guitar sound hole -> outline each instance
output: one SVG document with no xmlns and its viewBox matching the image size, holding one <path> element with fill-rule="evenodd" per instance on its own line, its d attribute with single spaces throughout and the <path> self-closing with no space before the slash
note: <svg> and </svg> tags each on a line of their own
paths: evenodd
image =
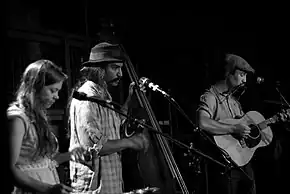
<svg viewBox="0 0 290 194">
<path fill-rule="evenodd" d="M 250 135 L 252 138 L 256 138 L 260 135 L 260 131 L 258 127 L 259 126 L 257 126 L 253 124 L 249 125 L 249 126 L 251 129 Z"/>
<path fill-rule="evenodd" d="M 259 144 L 261 138 L 260 134 L 260 130 L 259 130 L 258 126 L 252 124 L 248 126 L 251 128 L 250 136 L 246 139 L 244 139 L 246 144 L 248 148 L 252 148 Z"/>
</svg>

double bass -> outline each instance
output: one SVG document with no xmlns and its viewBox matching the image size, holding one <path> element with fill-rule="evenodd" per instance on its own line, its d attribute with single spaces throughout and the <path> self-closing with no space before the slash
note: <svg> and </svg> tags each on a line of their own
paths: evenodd
<svg viewBox="0 0 290 194">
<path fill-rule="evenodd" d="M 150 145 L 148 150 L 146 153 L 140 152 L 136 153 L 137 155 L 137 163 L 136 167 L 139 174 L 130 174 L 131 178 L 135 181 L 133 184 L 137 187 L 155 187 L 159 188 L 159 193 L 164 194 L 175 194 L 177 189 L 176 186 L 178 182 L 179 188 L 183 194 L 189 194 L 189 192 L 181 174 L 175 161 L 171 150 L 166 139 L 160 134 L 149 131 L 145 129 L 142 131 L 149 137 Z M 144 122 L 149 122 L 154 129 L 159 132 L 162 132 L 161 128 L 155 116 L 151 106 L 145 93 L 139 90 L 140 89 L 135 89 L 135 96 L 138 100 L 139 108 L 134 110 L 142 110 L 139 118 L 144 120 Z M 139 79 L 133 65 L 122 44 L 118 43 L 122 51 L 124 59 L 124 65 L 128 73 L 131 82 L 139 83 Z M 122 158 L 126 158 L 126 153 L 122 154 Z M 134 114 L 134 116 L 139 114 L 138 113 Z M 124 130 L 126 131 L 126 125 Z M 126 180 L 125 183 L 126 188 Z"/>
</svg>

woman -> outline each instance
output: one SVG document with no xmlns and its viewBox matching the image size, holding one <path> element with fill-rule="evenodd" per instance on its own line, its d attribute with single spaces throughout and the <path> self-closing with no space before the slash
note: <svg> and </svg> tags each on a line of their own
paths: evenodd
<svg viewBox="0 0 290 194">
<path fill-rule="evenodd" d="M 59 98 L 58 93 L 61 89 L 64 81 L 67 79 L 67 75 L 63 73 L 61 69 L 52 62 L 48 60 L 38 60 L 27 67 L 23 74 L 20 85 L 17 92 L 15 101 L 9 105 L 7 112 L 9 127 L 10 159 L 10 165 L 14 182 L 14 188 L 13 193 L 69 193 L 71 188 L 60 183 L 56 167 L 61 163 L 69 160 L 72 158 L 80 160 L 82 157 L 83 149 L 79 147 L 74 149 L 70 152 L 64 153 L 58 153 L 58 143 L 56 138 L 52 132 L 46 114 L 46 109 L 50 108 L 55 101 Z"/>
</svg>

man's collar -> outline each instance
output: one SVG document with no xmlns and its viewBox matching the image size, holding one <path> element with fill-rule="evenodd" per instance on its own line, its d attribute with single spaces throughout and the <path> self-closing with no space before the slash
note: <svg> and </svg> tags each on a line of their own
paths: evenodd
<svg viewBox="0 0 290 194">
<path fill-rule="evenodd" d="M 220 83 L 216 83 L 214 86 L 215 90 L 221 95 L 223 96 L 227 96 L 230 92 L 230 90 L 226 90 L 226 91 L 221 90 L 221 86 L 224 86 L 225 83 L 223 82 L 218 82 Z"/>
<path fill-rule="evenodd" d="M 104 86 L 99 85 L 101 84 L 97 84 L 92 81 L 87 80 L 84 84 L 83 84 L 79 90 L 80 91 L 87 93 L 88 96 L 94 96 L 111 101 L 112 101 L 112 98 L 107 89 L 106 85 Z"/>
</svg>

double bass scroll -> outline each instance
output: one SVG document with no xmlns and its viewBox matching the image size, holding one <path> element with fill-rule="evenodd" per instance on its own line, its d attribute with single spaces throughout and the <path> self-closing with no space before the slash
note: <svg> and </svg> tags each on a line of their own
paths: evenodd
<svg viewBox="0 0 290 194">
<path fill-rule="evenodd" d="M 143 181 L 145 186 L 154 187 L 160 188 L 160 194 L 176 194 L 175 183 L 177 182 L 183 194 L 189 194 L 189 192 L 184 181 L 176 163 L 173 156 L 170 148 L 166 139 L 160 135 L 156 133 L 149 133 L 147 130 L 142 131 L 146 133 L 149 137 L 150 145 L 148 150 L 146 154 L 142 152 L 138 152 L 138 167 Z M 155 116 L 148 100 L 144 92 L 141 92 L 137 89 L 135 93 L 139 103 L 139 106 L 146 111 L 146 116 L 150 122 L 152 127 L 159 132 L 163 132 L 162 131 L 159 124 Z M 139 83 L 139 79 L 129 58 L 123 46 L 119 44 L 120 47 L 123 52 L 125 60 L 124 66 L 125 66 L 130 78 L 131 82 Z"/>
</svg>

